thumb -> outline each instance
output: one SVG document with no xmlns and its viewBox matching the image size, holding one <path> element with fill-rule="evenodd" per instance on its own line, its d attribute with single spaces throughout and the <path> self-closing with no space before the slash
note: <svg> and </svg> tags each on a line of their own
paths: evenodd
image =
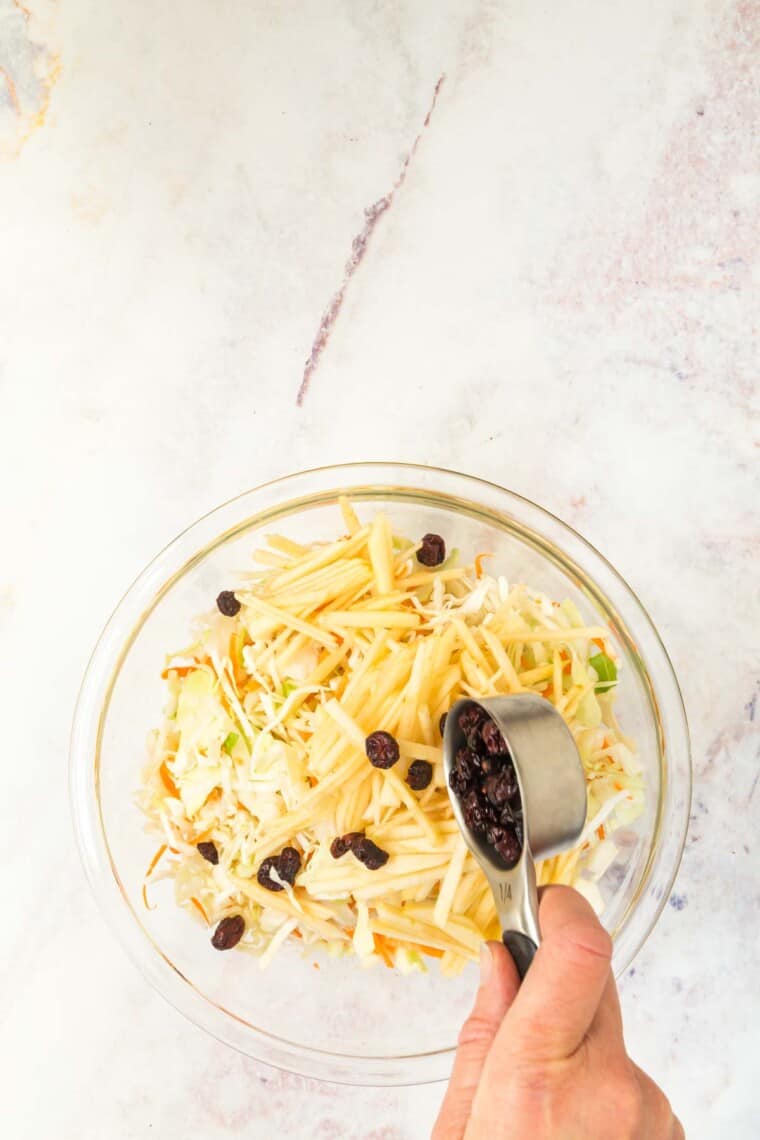
<svg viewBox="0 0 760 1140">
<path fill-rule="evenodd" d="M 519 987 L 519 979 L 512 958 L 500 942 L 488 942 L 481 947 L 481 980 L 473 1008 L 459 1034 L 456 1058 L 448 1087 L 430 1140 L 462 1140 L 468 1122 L 472 1103 L 489 1049 L 505 1015 L 516 995 Z"/>
<path fill-rule="evenodd" d="M 610 971 L 612 943 L 587 901 L 575 890 L 562 886 L 551 886 L 542 893 L 539 915 L 543 940 L 501 1032 L 493 1060 L 496 1068 L 514 1065 L 515 1054 L 519 1053 L 521 1064 L 561 1060 L 571 1056 L 582 1042 L 599 1012 L 605 993 L 607 1004 L 601 1011 L 603 1023 L 609 1028 L 607 1038 L 611 1045 L 622 1042 L 622 1030 L 616 1006 L 617 998 Z"/>
</svg>

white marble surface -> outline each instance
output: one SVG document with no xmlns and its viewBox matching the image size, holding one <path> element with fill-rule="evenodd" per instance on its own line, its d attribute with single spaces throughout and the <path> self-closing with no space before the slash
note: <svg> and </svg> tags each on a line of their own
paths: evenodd
<svg viewBox="0 0 760 1140">
<path fill-rule="evenodd" d="M 149 990 L 110 937 L 84 884 L 69 824 L 65 780 L 67 737 L 78 682 L 99 629 L 121 591 L 167 538 L 222 499 L 289 469 L 356 458 L 397 458 L 450 465 L 492 478 L 547 505 L 602 549 L 636 588 L 658 624 L 682 682 L 693 734 L 696 787 L 693 821 L 676 893 L 622 989 L 630 1051 L 667 1088 L 692 1140 L 756 1140 L 760 888 L 758 884 L 757 435 L 760 194 L 760 6 L 756 0 L 574 0 L 558 5 L 480 0 L 426 4 L 241 0 L 110 3 L 28 0 L 32 13 L 0 0 L 0 495 L 5 538 L 0 570 L 3 745 L 2 1134 L 10 1140 L 128 1140 L 289 1136 L 293 1140 L 419 1140 L 427 1136 L 442 1090 L 344 1090 L 272 1072 L 203 1037 Z M 303 364 L 368 207 L 391 190 L 444 74 L 437 107 L 391 206 L 379 220 L 301 408 L 295 405 Z"/>
</svg>

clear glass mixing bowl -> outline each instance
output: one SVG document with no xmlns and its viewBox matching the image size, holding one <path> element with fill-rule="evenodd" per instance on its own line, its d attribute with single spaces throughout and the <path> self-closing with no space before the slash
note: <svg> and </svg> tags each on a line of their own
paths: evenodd
<svg viewBox="0 0 760 1140">
<path fill-rule="evenodd" d="M 615 864 L 601 884 L 607 903 L 604 920 L 614 939 L 614 967 L 621 974 L 644 942 L 669 894 L 681 856 L 688 819 L 691 783 L 688 732 L 680 693 L 668 656 L 643 606 L 610 564 L 574 531 L 538 506 L 497 486 L 460 474 L 419 466 L 367 463 L 308 471 L 259 487 L 219 507 L 182 533 L 145 569 L 119 604 L 97 644 L 84 679 L 76 711 L 71 742 L 71 798 L 76 831 L 88 879 L 119 940 L 154 987 L 193 1022 L 251 1057 L 306 1076 L 357 1084 L 413 1084 L 448 1077 L 459 1026 L 467 1012 L 476 980 L 472 968 L 453 981 L 437 974 L 401 976 L 387 969 L 364 970 L 352 960 L 323 960 L 319 971 L 294 947 L 286 947 L 265 973 L 249 955 L 215 953 L 198 925 L 174 904 L 170 883 L 158 883 L 151 892 L 157 908 L 147 912 L 141 900 L 142 877 L 155 847 L 134 800 L 148 731 L 159 719 L 164 696 L 160 673 L 166 651 L 185 643 L 190 620 L 245 568 L 264 534 L 277 530 L 302 543 L 337 536 L 341 528 L 335 497 L 345 491 L 365 516 L 382 507 L 400 532 L 414 536 L 433 530 L 468 556 L 486 549 L 495 555 L 491 564 L 513 580 L 524 580 L 556 599 L 572 598 L 591 622 L 609 625 L 624 666 L 617 713 L 626 731 L 638 740 L 648 783 L 647 807 L 624 865 Z"/>
</svg>

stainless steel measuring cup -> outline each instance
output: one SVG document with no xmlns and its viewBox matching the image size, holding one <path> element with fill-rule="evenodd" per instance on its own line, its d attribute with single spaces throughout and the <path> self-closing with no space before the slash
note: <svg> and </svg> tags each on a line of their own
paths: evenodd
<svg viewBox="0 0 760 1140">
<path fill-rule="evenodd" d="M 466 698 L 456 703 L 447 716 L 444 737 L 444 769 L 454 814 L 467 845 L 482 868 L 493 892 L 504 941 L 523 979 L 540 943 L 535 861 L 555 855 L 576 843 L 584 827 L 587 807 L 585 777 L 575 741 L 563 719 L 551 703 L 533 692 L 474 700 Z M 509 868 L 484 836 L 475 834 L 465 822 L 459 799 L 448 784 L 457 751 L 467 743 L 458 722 L 460 712 L 470 705 L 480 705 L 499 727 L 512 756 L 522 802 L 524 838 L 520 859 Z"/>
</svg>

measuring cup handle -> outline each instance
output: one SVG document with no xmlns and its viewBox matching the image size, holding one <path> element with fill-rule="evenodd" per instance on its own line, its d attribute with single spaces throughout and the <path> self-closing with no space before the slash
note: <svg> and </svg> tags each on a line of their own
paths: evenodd
<svg viewBox="0 0 760 1140">
<path fill-rule="evenodd" d="M 503 943 L 513 958 L 521 981 L 523 980 L 537 950 L 537 946 L 529 936 L 518 931 L 505 931 L 502 936 Z"/>
</svg>

